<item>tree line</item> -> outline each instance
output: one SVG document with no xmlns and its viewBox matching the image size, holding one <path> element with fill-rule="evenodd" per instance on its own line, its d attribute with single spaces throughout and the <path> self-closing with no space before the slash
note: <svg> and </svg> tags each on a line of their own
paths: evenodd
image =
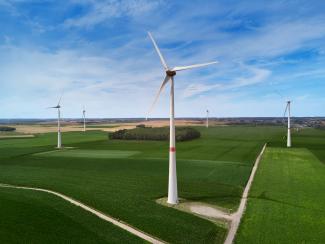
<svg viewBox="0 0 325 244">
<path fill-rule="evenodd" d="M 16 129 L 17 128 L 5 126 L 0 126 L 0 131 L 6 132 L 15 131 Z"/>
<path fill-rule="evenodd" d="M 155 128 L 149 127 L 145 127 L 141 125 L 142 126 L 137 126 L 137 128 L 126 130 L 128 129 L 124 129 L 109 133 L 109 139 L 135 140 L 152 140 L 165 141 L 169 140 L 169 127 L 159 127 Z M 200 138 L 201 135 L 199 131 L 191 127 L 176 127 L 176 141 L 185 141 L 192 140 L 198 138 Z"/>
</svg>

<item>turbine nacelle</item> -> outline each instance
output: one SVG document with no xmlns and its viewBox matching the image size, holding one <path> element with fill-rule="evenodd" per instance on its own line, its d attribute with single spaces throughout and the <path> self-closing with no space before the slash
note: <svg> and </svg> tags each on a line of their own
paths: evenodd
<svg viewBox="0 0 325 244">
<path fill-rule="evenodd" d="M 166 73 L 166 75 L 172 77 L 176 75 L 176 71 L 171 70 L 167 70 Z"/>
<path fill-rule="evenodd" d="M 60 97 L 57 105 L 53 107 L 48 107 L 51 108 L 59 109 L 62 107 L 60 105 L 62 97 L 62 94 L 61 97 Z"/>
</svg>

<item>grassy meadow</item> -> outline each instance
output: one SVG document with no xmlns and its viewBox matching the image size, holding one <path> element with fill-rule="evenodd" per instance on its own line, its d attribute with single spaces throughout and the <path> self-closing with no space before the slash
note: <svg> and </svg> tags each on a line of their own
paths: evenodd
<svg viewBox="0 0 325 244">
<path fill-rule="evenodd" d="M 55 150 L 56 138 L 56 133 L 39 134 L 36 138 L 0 140 L 0 182 L 4 183 L 44 188 L 61 192 L 114 217 L 168 242 L 177 243 L 223 243 L 227 230 L 223 227 L 190 214 L 156 204 L 155 199 L 167 196 L 168 166 L 168 142 L 158 141 L 135 141 L 107 140 L 107 133 L 98 131 L 90 131 L 85 133 L 79 132 L 72 132 L 62 133 L 63 145 L 70 148 L 59 152 Z M 177 162 L 179 193 L 180 197 L 187 199 L 216 204 L 234 211 L 238 206 L 243 189 L 248 179 L 253 163 L 265 142 L 285 143 L 282 137 L 285 132 L 285 128 L 277 127 L 247 127 L 228 126 L 224 127 L 199 128 L 202 138 L 191 141 L 177 143 Z M 110 232 L 114 230 L 108 228 L 107 233 L 103 230 L 102 234 L 106 237 L 107 243 L 114 242 L 114 237 L 110 240 Z M 41 237 L 31 232 L 30 240 Z M 7 218 L 4 205 L 2 218 Z M 54 214 L 47 219 L 57 218 Z M 118 230 L 114 235 L 119 235 Z M 0 241 L 4 235 L 0 235 Z"/>
</svg>

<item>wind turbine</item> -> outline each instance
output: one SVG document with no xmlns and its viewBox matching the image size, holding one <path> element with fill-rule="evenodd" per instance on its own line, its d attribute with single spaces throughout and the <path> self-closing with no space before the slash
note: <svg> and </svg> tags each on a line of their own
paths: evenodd
<svg viewBox="0 0 325 244">
<path fill-rule="evenodd" d="M 61 96 L 59 100 L 57 105 L 53 107 L 49 107 L 49 108 L 53 108 L 57 109 L 58 113 L 58 121 L 57 123 L 58 127 L 58 135 L 57 148 L 61 149 L 62 148 L 61 137 L 61 133 L 60 118 L 60 108 L 61 108 L 60 104 L 62 96 Z"/>
<path fill-rule="evenodd" d="M 181 71 L 189 69 L 201 67 L 217 63 L 219 62 L 212 62 L 187 66 L 177 66 L 173 68 L 169 68 L 156 43 L 153 37 L 149 31 L 148 34 L 150 38 L 159 57 L 166 74 L 164 79 L 157 94 L 153 103 L 149 111 L 151 112 L 158 99 L 160 94 L 167 83 L 170 82 L 170 137 L 169 160 L 169 170 L 168 193 L 168 198 L 167 203 L 172 204 L 178 204 L 177 178 L 176 169 L 176 160 L 175 125 L 174 116 L 175 112 L 174 107 L 174 77 L 178 71 Z"/>
<path fill-rule="evenodd" d="M 86 115 L 85 105 L 83 108 L 83 131 L 86 132 L 86 116 L 85 113 Z"/>
<path fill-rule="evenodd" d="M 279 95 L 282 99 L 286 99 L 286 106 L 283 117 L 284 118 L 288 111 L 287 128 L 287 146 L 288 148 L 291 147 L 291 103 L 293 102 L 283 96 L 282 92 L 281 94 L 277 89 L 274 89 L 274 92 Z"/>
<path fill-rule="evenodd" d="M 291 118 L 291 110 L 290 112 L 291 106 L 291 101 L 288 100 L 287 103 L 284 114 L 284 118 L 287 112 L 288 117 L 287 122 L 287 147 L 291 147 L 291 120 L 290 122 Z"/>
<path fill-rule="evenodd" d="M 206 118 L 206 126 L 208 129 L 209 125 L 209 111 L 207 108 L 206 113 L 207 113 Z"/>
</svg>

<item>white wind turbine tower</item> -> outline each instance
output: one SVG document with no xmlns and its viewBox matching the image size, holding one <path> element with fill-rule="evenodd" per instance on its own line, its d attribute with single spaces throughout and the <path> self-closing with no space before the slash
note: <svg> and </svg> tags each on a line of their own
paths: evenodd
<svg viewBox="0 0 325 244">
<path fill-rule="evenodd" d="M 209 111 L 207 108 L 206 113 L 207 113 L 206 118 L 206 126 L 208 129 L 209 125 Z"/>
<path fill-rule="evenodd" d="M 274 92 L 280 96 L 281 98 L 286 100 L 286 106 L 283 117 L 285 117 L 287 113 L 287 146 L 288 148 L 291 147 L 291 105 L 292 101 L 291 101 L 286 97 L 284 97 L 282 93 L 281 93 L 276 89 L 274 89 Z"/>
<path fill-rule="evenodd" d="M 287 147 L 291 147 L 291 101 L 288 100 L 287 103 L 284 114 L 284 116 L 285 116 L 287 112 L 288 117 L 287 122 Z"/>
<path fill-rule="evenodd" d="M 85 105 L 83 108 L 83 131 L 86 132 L 86 114 Z"/>
<path fill-rule="evenodd" d="M 60 104 L 62 96 L 61 96 L 58 102 L 57 106 L 51 107 L 48 108 L 53 108 L 57 109 L 58 113 L 58 119 L 57 123 L 58 127 L 58 135 L 57 148 L 60 148 L 58 149 L 62 148 L 61 133 L 60 118 L 60 108 L 61 108 Z"/>
<path fill-rule="evenodd" d="M 168 193 L 168 198 L 167 202 L 170 204 L 178 204 L 177 176 L 176 171 L 176 159 L 175 136 L 175 132 L 174 109 L 174 77 L 178 71 L 201 67 L 206 66 L 212 64 L 219 63 L 217 62 L 212 62 L 187 66 L 177 66 L 173 68 L 169 68 L 156 43 L 150 32 L 147 32 L 153 44 L 155 49 L 159 56 L 161 62 L 166 74 L 164 79 L 157 94 L 153 103 L 149 111 L 150 113 L 158 99 L 160 94 L 167 83 L 170 82 L 171 87 L 170 88 L 170 137 L 169 160 L 169 170 Z"/>
</svg>

